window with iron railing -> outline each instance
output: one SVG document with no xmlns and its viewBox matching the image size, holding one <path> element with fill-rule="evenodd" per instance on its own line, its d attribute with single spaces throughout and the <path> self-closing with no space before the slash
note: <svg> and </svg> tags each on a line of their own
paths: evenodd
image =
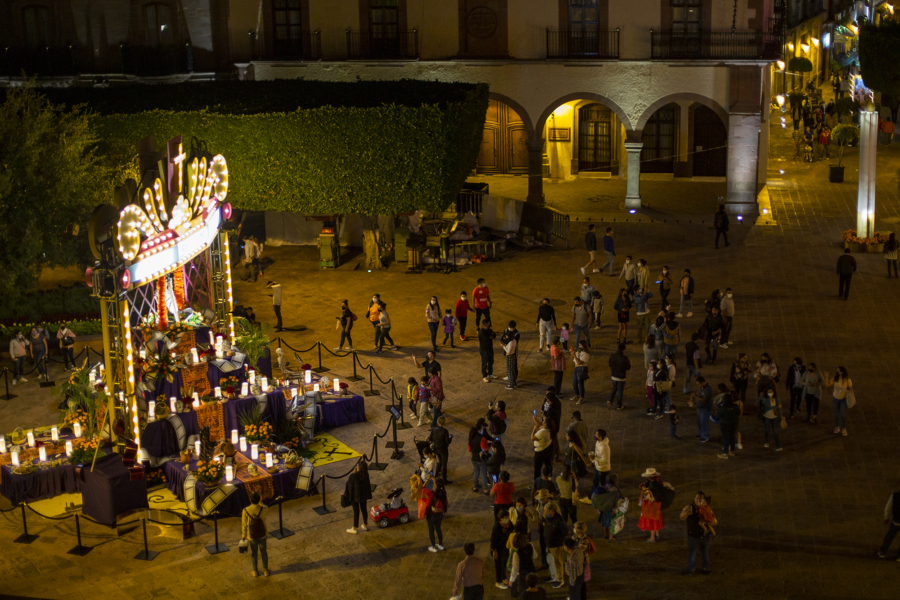
<svg viewBox="0 0 900 600">
<path fill-rule="evenodd" d="M 169 5 L 162 3 L 152 3 L 144 6 L 144 10 L 146 30 L 146 44 L 153 46 L 168 46 L 172 44 L 174 40 L 173 29 L 171 18 L 171 11 Z"/>
<path fill-rule="evenodd" d="M 400 32 L 398 0 L 371 0 L 370 4 L 369 25 L 369 31 L 373 39 L 397 39 Z"/>
</svg>

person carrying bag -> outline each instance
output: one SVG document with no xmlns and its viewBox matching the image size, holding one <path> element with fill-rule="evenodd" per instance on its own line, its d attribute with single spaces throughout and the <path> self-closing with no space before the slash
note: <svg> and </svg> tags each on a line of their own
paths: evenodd
<svg viewBox="0 0 900 600">
<path fill-rule="evenodd" d="M 251 505 L 243 510 L 242 517 L 242 539 L 240 543 L 245 549 L 248 544 L 252 553 L 252 563 L 253 569 L 251 573 L 252 577 L 258 577 L 258 553 L 262 556 L 264 576 L 268 577 L 270 573 L 268 566 L 268 559 L 266 542 L 268 533 L 264 520 L 264 516 L 267 509 L 261 502 L 260 494 L 254 491 L 250 495 Z M 243 548 L 242 553 L 247 552 Z"/>
</svg>

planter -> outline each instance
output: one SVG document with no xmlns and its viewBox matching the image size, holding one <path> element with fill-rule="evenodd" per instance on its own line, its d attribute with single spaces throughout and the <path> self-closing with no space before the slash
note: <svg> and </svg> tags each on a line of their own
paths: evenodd
<svg viewBox="0 0 900 600">
<path fill-rule="evenodd" d="M 845 248 L 849 248 L 852 252 L 860 252 L 864 251 L 862 249 L 863 245 L 859 243 L 851 243 L 845 242 Z"/>
<path fill-rule="evenodd" d="M 830 170 L 829 181 L 833 183 L 843 183 L 844 179 L 844 171 L 845 167 L 841 166 L 837 166 L 831 165 Z"/>
<path fill-rule="evenodd" d="M 869 244 L 865 245 L 865 252 L 870 253 L 875 253 L 880 254 L 884 252 L 884 243 L 879 243 L 877 244 Z"/>
</svg>

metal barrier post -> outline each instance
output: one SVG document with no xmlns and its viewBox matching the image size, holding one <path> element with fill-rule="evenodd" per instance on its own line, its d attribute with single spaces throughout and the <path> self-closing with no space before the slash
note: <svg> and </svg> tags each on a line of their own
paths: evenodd
<svg viewBox="0 0 900 600">
<path fill-rule="evenodd" d="M 51 381 L 49 377 L 49 358 L 48 354 L 44 354 L 42 358 L 44 365 L 44 381 L 39 382 L 39 387 L 43 388 L 56 386 L 55 381 Z"/>
<path fill-rule="evenodd" d="M 374 445 L 373 443 L 374 451 L 374 462 L 370 462 L 368 465 L 368 470 L 382 471 L 386 469 L 388 465 L 385 463 L 379 463 L 377 441 L 378 435 L 374 433 Z"/>
<path fill-rule="evenodd" d="M 321 342 L 317 342 L 318 352 L 318 367 L 311 369 L 317 373 L 321 373 L 329 371 L 329 369 L 322 366 L 322 353 L 321 346 L 322 346 Z"/>
<path fill-rule="evenodd" d="M 277 539 L 282 539 L 294 535 L 294 532 L 288 529 L 283 529 L 283 518 L 282 511 L 283 497 L 280 497 L 275 500 L 278 502 L 278 506 L 279 526 L 278 530 L 270 532 L 271 536 Z"/>
<path fill-rule="evenodd" d="M 28 533 L 26 517 L 25 516 L 25 506 L 24 502 L 20 504 L 21 508 L 23 525 L 24 533 L 15 539 L 14 543 L 26 544 L 30 544 L 40 537 L 37 535 L 31 535 Z"/>
<path fill-rule="evenodd" d="M 4 366 L 4 376 L 6 393 L 5 396 L 5 400 L 10 400 L 14 398 L 18 396 L 10 394 L 9 390 L 9 386 L 8 375 L 9 369 Z"/>
<path fill-rule="evenodd" d="M 228 548 L 226 544 L 222 543 L 220 545 L 218 538 L 217 518 L 218 514 L 216 511 L 213 515 L 214 523 L 214 533 L 215 545 L 207 546 L 205 548 L 209 554 L 214 555 L 220 553 L 227 552 Z"/>
<path fill-rule="evenodd" d="M 374 368 L 369 364 L 370 386 L 370 390 L 364 390 L 364 395 L 368 397 L 369 396 L 374 396 L 382 394 L 379 390 L 374 390 L 373 377 L 373 372 Z"/>
<path fill-rule="evenodd" d="M 353 375 L 347 378 L 347 380 L 352 381 L 359 381 L 365 378 L 358 376 L 357 371 L 357 364 L 358 360 L 356 351 L 354 350 L 352 351 L 353 365 Z"/>
<path fill-rule="evenodd" d="M 314 507 L 314 511 L 321 516 L 326 515 L 335 511 L 331 509 L 326 506 L 325 475 L 322 475 L 319 481 L 322 485 L 322 506 L 318 506 Z"/>
<path fill-rule="evenodd" d="M 396 420 L 392 414 L 391 419 L 392 423 L 393 441 L 386 442 L 386 448 L 390 448 L 395 449 L 390 458 L 393 460 L 399 460 L 405 454 L 400 450 L 404 445 L 404 441 L 397 441 L 397 433 Z"/>
<path fill-rule="evenodd" d="M 83 546 L 81 540 L 80 524 L 79 515 L 76 513 L 75 517 L 77 541 L 77 545 L 67 552 L 67 554 L 79 556 L 85 556 L 94 548 Z"/>
<path fill-rule="evenodd" d="M 143 534 L 144 550 L 138 553 L 133 559 L 140 560 L 151 561 L 160 553 L 155 551 L 150 551 L 148 547 L 147 536 L 146 519 L 141 518 Z"/>
</svg>

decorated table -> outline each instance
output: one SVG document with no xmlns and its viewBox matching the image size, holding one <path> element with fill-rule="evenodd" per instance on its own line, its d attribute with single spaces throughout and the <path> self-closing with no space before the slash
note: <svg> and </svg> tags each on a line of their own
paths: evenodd
<svg viewBox="0 0 900 600">
<path fill-rule="evenodd" d="M 322 375 L 311 373 L 311 383 L 304 386 L 304 391 L 312 391 L 312 385 L 320 384 L 320 391 L 322 398 L 322 402 L 318 403 L 315 427 L 316 431 L 332 429 L 353 423 L 366 422 L 365 402 L 362 396 L 349 392 L 344 383 L 340 384 L 341 390 L 337 393 L 330 383 L 321 391 Z"/>
</svg>

